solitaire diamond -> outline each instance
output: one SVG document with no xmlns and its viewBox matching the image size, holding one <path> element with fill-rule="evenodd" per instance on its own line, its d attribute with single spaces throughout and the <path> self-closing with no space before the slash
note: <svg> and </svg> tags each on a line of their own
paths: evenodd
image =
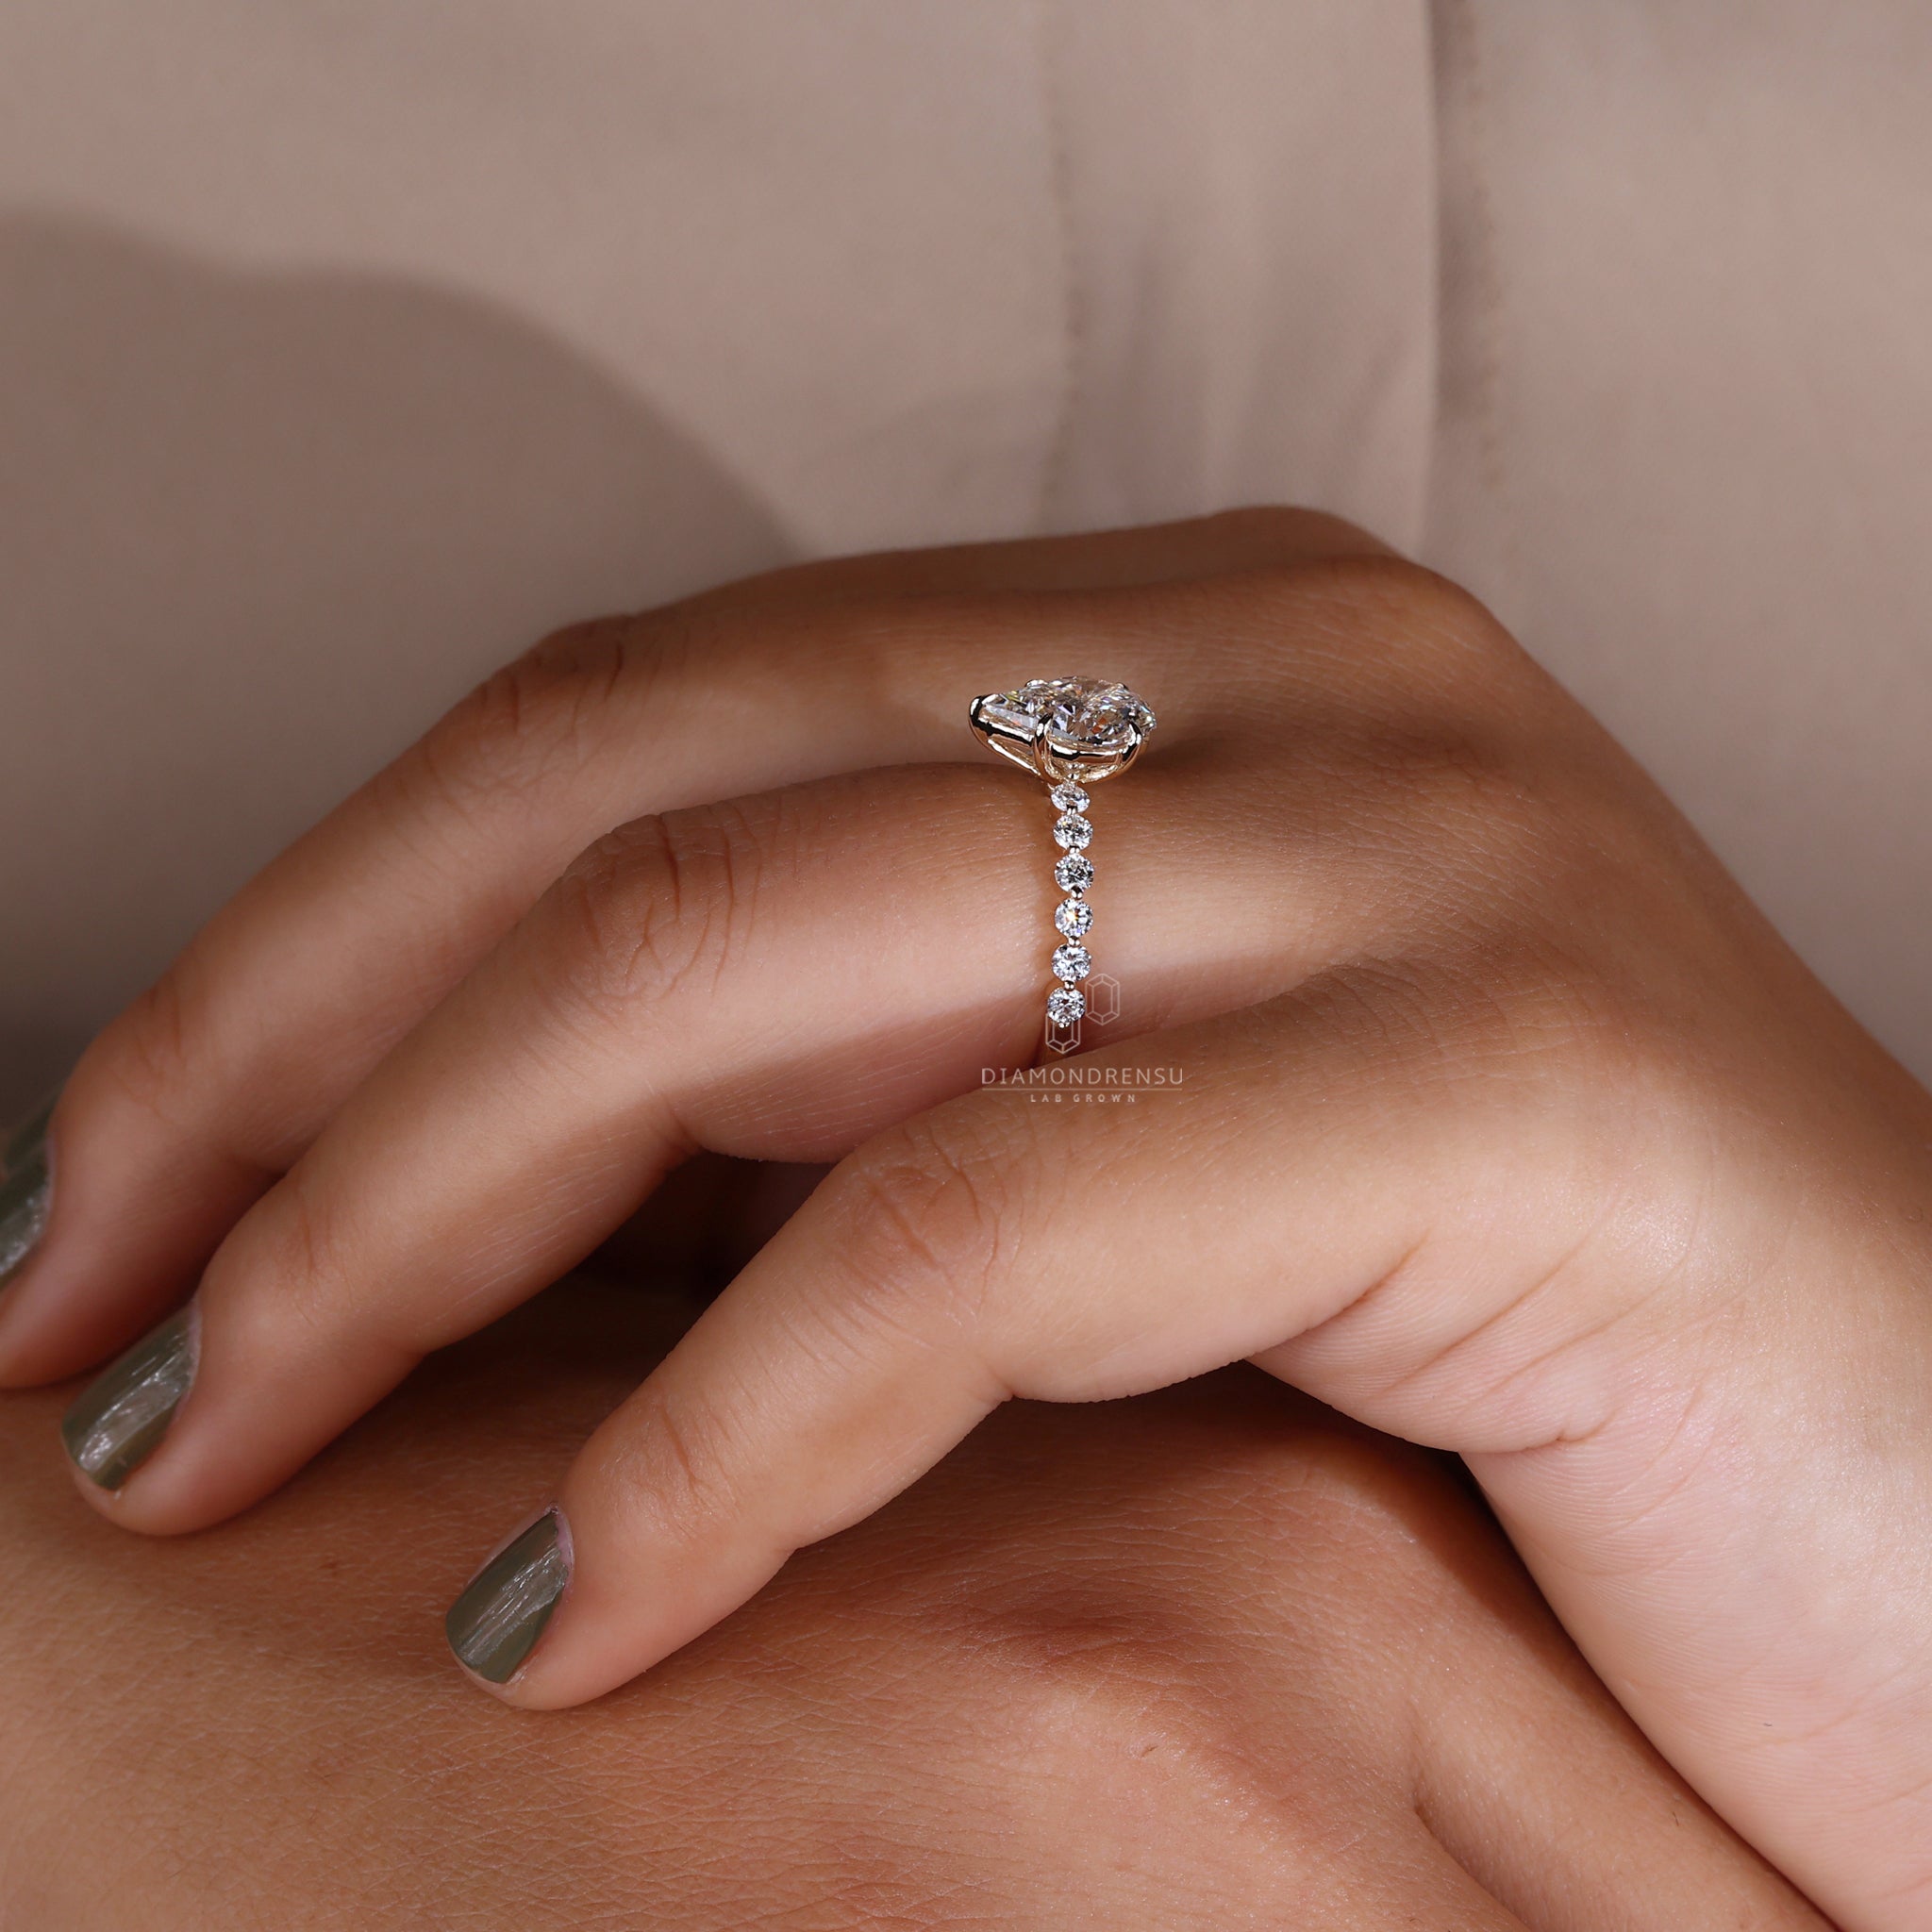
<svg viewBox="0 0 1932 1932">
<path fill-rule="evenodd" d="M 1007 695 L 1009 703 L 1037 718 L 1047 734 L 1071 751 L 1091 756 L 1122 751 L 1154 729 L 1156 721 L 1149 708 L 1123 684 L 1091 677 L 1081 676 L 1034 680 Z"/>
<path fill-rule="evenodd" d="M 1090 930 L 1092 921 L 1092 908 L 1082 899 L 1069 897 L 1055 909 L 1055 924 L 1058 930 L 1070 939 L 1080 939 Z"/>
<path fill-rule="evenodd" d="M 1091 883 L 1094 874 L 1092 862 L 1080 854 L 1069 854 L 1058 862 L 1054 870 L 1055 880 L 1064 892 L 1080 892 Z"/>
<path fill-rule="evenodd" d="M 1039 774 L 1055 791 L 1055 804 L 1065 812 L 1085 810 L 1087 787 L 1128 769 L 1156 727 L 1153 713 L 1139 696 L 1119 682 L 1089 676 L 1035 679 L 1009 691 L 986 693 L 973 700 L 968 712 L 973 729 L 998 754 Z"/>
<path fill-rule="evenodd" d="M 1056 1024 L 1065 1026 L 1078 1022 L 1086 1010 L 1085 995 L 1074 987 L 1061 987 L 1051 992 L 1046 1001 L 1048 1017 Z"/>
</svg>

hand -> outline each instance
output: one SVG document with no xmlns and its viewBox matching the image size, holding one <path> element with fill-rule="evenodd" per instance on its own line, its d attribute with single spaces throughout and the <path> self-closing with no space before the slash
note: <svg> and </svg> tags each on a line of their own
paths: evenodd
<svg viewBox="0 0 1932 1932">
<path fill-rule="evenodd" d="M 691 1148 L 841 1164 L 578 1458 L 471 1652 L 499 1675 L 555 1621 L 505 1695 L 528 1707 L 573 1704 L 620 1684 L 746 1601 L 791 1553 L 874 1510 L 1012 1393 L 1072 1401 L 1127 1394 L 1247 1357 L 1373 1425 L 1464 1455 L 1559 1614 L 1625 1707 L 1714 1805 L 1856 1932 L 1932 1924 L 1932 1313 L 1925 1297 L 1932 1106 L 1810 979 L 1627 759 L 1466 597 L 1324 519 L 1264 514 L 1089 540 L 823 566 L 560 639 L 496 681 L 250 888 L 82 1063 L 56 1118 L 52 1218 L 0 1324 L 0 1368 L 18 1381 L 74 1370 L 162 1313 L 201 1268 L 198 1371 L 160 1450 L 100 1507 L 147 1531 L 202 1527 L 262 1496 L 433 1350 L 528 1295 L 597 1241 Z M 1134 1107 L 1041 1108 L 974 1086 L 979 1069 L 1028 1058 L 1038 1027 L 1046 816 L 1037 783 L 974 757 L 959 718 L 969 694 L 1082 666 L 1125 677 L 1161 711 L 1157 751 L 1103 796 L 1095 944 L 1128 991 L 1123 1032 L 1094 1061 L 1183 1068 L 1183 1091 Z M 192 1354 L 163 1336 L 149 1390 L 177 1395 Z M 93 1471 L 118 1479 L 137 1458 L 110 1442 Z"/>
<path fill-rule="evenodd" d="M 0 1596 L 0 1924 L 76 1932 L 150 1928 L 516 1932 L 963 1927 L 1205 1932 L 1255 1924 L 1302 1931 L 1823 1932 L 1822 1922 L 1711 1817 L 1649 1750 L 1562 1639 L 1490 1524 L 1423 1456 L 1349 1427 L 1247 1370 L 1138 1403 L 1080 1410 L 1017 1405 L 873 1524 L 806 1555 L 758 1603 L 618 1698 L 536 1723 L 477 1701 L 447 1671 L 436 1624 L 441 1594 L 503 1498 L 541 1496 L 559 1454 L 662 1352 L 661 1307 L 573 1284 L 441 1359 L 349 1434 L 276 1507 L 194 1540 L 165 1544 L 84 1531 L 53 1472 L 51 1397 L 0 1408 L 0 1515 L 15 1587 Z"/>
</svg>

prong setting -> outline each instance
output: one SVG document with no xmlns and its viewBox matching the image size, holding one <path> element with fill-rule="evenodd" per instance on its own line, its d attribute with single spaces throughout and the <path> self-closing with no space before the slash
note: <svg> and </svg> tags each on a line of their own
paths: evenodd
<svg viewBox="0 0 1932 1932">
<path fill-rule="evenodd" d="M 1061 941 L 1052 954 L 1051 970 L 1058 983 L 1047 997 L 1047 1019 L 1054 1028 L 1071 1027 L 1087 1012 L 1087 1001 L 1076 983 L 1091 973 L 1091 958 L 1083 941 L 1093 921 L 1086 894 L 1096 874 L 1088 853 L 1093 836 L 1089 788 L 1129 768 L 1157 726 L 1153 711 L 1133 692 L 1119 682 L 1081 676 L 1033 680 L 1013 690 L 974 698 L 968 716 L 974 732 L 997 754 L 1036 773 L 1049 785 L 1049 799 L 1058 815 L 1051 830 L 1061 854 L 1052 873 L 1064 897 L 1054 912 L 1054 924 Z"/>
</svg>

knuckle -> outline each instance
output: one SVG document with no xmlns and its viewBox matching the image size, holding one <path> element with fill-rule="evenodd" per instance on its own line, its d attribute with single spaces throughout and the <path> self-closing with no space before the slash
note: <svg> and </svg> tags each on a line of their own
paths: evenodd
<svg viewBox="0 0 1932 1932">
<path fill-rule="evenodd" d="M 141 1110 L 178 1127 L 186 1097 L 208 1071 L 215 1038 L 198 958 L 192 947 L 130 1004 L 104 1035 L 96 1050 L 118 1087 Z"/>
<path fill-rule="evenodd" d="M 100 1033 L 69 1084 L 105 1096 L 110 1107 L 130 1106 L 142 1129 L 163 1128 L 175 1151 L 169 1158 L 216 1159 L 264 1183 L 287 1168 L 313 1130 L 311 1071 L 273 1028 L 263 1032 L 260 1013 L 235 992 L 239 982 L 246 991 L 245 953 L 238 982 L 238 956 L 204 933 Z"/>
<path fill-rule="evenodd" d="M 1242 1818 L 1244 1844 L 1292 1871 L 1327 1839 L 1330 1824 L 1324 1790 L 1338 1757 L 1359 1757 L 1342 1739 L 1324 1747 L 1305 1732 L 1299 1751 L 1278 1751 L 1228 1686 L 1231 1660 L 1222 1644 L 1157 1608 L 1056 1600 L 1050 1595 L 973 1622 L 969 1641 L 958 1648 L 960 1674 L 974 1687 L 974 1707 L 989 1714 L 986 1744 L 1000 1762 L 1024 1762 L 1038 1775 L 1126 1802 L 1155 1800 L 1201 1824 L 1230 1812 Z"/>
<path fill-rule="evenodd" d="M 341 1224 L 299 1169 L 287 1175 L 231 1235 L 209 1270 L 201 1293 L 204 1306 L 219 1319 L 225 1344 L 242 1363 L 280 1363 L 312 1357 L 339 1323 L 342 1283 L 354 1277 L 341 1252 Z"/>
<path fill-rule="evenodd" d="M 581 623 L 554 634 L 485 679 L 458 703 L 422 739 L 400 769 L 406 781 L 418 784 L 461 811 L 472 811 L 486 795 L 526 792 L 562 772 L 576 771 L 595 756 L 603 740 L 597 725 L 614 696 L 647 655 L 640 650 L 641 627 L 635 619 L 610 618 Z"/>
<path fill-rule="evenodd" d="M 1406 666 L 1479 675 L 1497 668 L 1529 664 L 1528 657 L 1475 596 L 1439 573 L 1397 557 L 1355 557 L 1337 559 L 1322 569 L 1322 592 L 1350 612 L 1361 645 Z"/>
<path fill-rule="evenodd" d="M 730 1405 L 666 1377 L 647 1383 L 635 1399 L 637 1408 L 612 1473 L 630 1508 L 647 1511 L 654 1525 L 693 1544 L 730 1531 L 741 1516 L 740 1498 L 730 1472 L 743 1461 L 735 1451 Z"/>
<path fill-rule="evenodd" d="M 1477 598 L 1441 575 L 1395 555 L 1356 552 L 1310 561 L 1286 562 L 1238 578 L 1251 628 L 1269 638 L 1292 637 L 1299 645 L 1293 658 L 1371 714 L 1413 715 L 1418 708 L 1445 708 L 1457 714 L 1520 706 L 1528 691 L 1555 691 L 1549 679 Z"/>
<path fill-rule="evenodd" d="M 935 1317 L 970 1333 L 983 1328 L 991 1289 L 1002 1274 L 1014 1219 L 1008 1161 L 998 1142 L 952 1122 L 929 1120 L 906 1124 L 872 1143 L 844 1164 L 829 1201 L 844 1272 L 870 1319 L 888 1319 L 909 1299 L 918 1305 L 923 1324 Z"/>
<path fill-rule="evenodd" d="M 601 1016 L 632 1012 L 687 992 L 713 991 L 732 946 L 734 922 L 758 888 L 762 841 L 740 809 L 723 806 L 637 820 L 598 840 L 566 872 L 549 894 L 550 944 L 545 962 L 550 986 L 569 1006 Z"/>
<path fill-rule="evenodd" d="M 1102 1740 L 1165 1739 L 1171 1745 L 1180 1734 L 1197 1729 L 1191 1682 L 1202 1645 L 1178 1624 L 1151 1612 L 1123 1615 L 1119 1608 L 1057 1602 L 1051 1594 L 976 1621 L 975 1641 L 967 1651 L 980 1671 L 998 1679 L 1006 1694 L 993 1702 L 1016 1728 L 1091 1745 Z"/>
</svg>

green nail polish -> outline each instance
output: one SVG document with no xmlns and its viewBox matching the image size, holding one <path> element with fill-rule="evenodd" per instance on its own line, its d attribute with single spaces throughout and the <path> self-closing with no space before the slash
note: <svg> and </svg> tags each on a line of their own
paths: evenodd
<svg viewBox="0 0 1932 1932">
<path fill-rule="evenodd" d="M 45 1141 L 55 1104 L 51 1100 L 8 1141 L 0 1159 L 0 1288 L 4 1288 L 27 1258 L 45 1228 L 51 1194 L 51 1180 Z"/>
<path fill-rule="evenodd" d="M 195 1341 L 192 1310 L 185 1308 L 156 1328 L 106 1371 L 75 1403 L 61 1423 L 62 1436 L 72 1460 L 89 1478 L 103 1489 L 117 1491 L 160 1445 L 175 1411 L 192 1382 L 195 1365 Z"/>
<path fill-rule="evenodd" d="M 543 1633 L 570 1578 L 571 1565 L 560 1513 L 553 1507 L 481 1568 L 451 1608 L 445 1622 L 445 1633 L 454 1654 L 473 1672 L 491 1683 L 507 1683 L 527 1658 Z"/>
</svg>

